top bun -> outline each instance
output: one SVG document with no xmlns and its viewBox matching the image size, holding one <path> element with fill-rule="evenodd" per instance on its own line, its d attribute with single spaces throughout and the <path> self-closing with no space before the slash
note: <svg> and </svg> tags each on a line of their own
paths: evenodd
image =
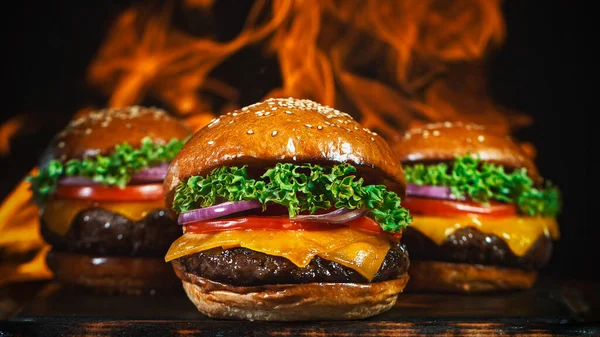
<svg viewBox="0 0 600 337">
<path fill-rule="evenodd" d="M 510 136 L 498 134 L 486 129 L 481 125 L 456 122 L 446 122 L 429 124 L 407 131 L 401 140 L 392 146 L 402 164 L 424 162 L 453 161 L 456 155 L 463 156 L 468 154 L 477 155 L 483 161 L 495 163 L 508 168 L 526 168 L 530 177 L 534 180 L 539 182 L 541 178 L 533 161 Z"/>
<path fill-rule="evenodd" d="M 64 130 L 57 134 L 44 156 L 43 162 L 53 159 L 58 159 L 62 161 L 75 158 L 80 158 L 102 154 L 106 154 L 114 151 L 115 145 L 126 142 L 135 148 L 140 146 L 143 138 L 149 137 L 156 143 L 161 144 L 169 142 L 173 138 L 183 140 L 191 135 L 191 131 L 180 121 L 170 116 L 163 110 L 155 108 L 148 108 L 136 106 L 131 107 L 97 110 L 85 114 L 81 117 L 71 120 Z"/>
<path fill-rule="evenodd" d="M 219 117 L 197 132 L 184 146 L 172 162 L 166 177 L 164 186 L 167 203 L 171 204 L 174 188 L 191 176 L 199 175 L 203 177 L 219 166 L 240 165 L 272 165 L 279 162 L 314 163 L 348 163 L 356 166 L 361 171 L 372 171 L 365 175 L 386 184 L 388 188 L 404 196 L 405 183 L 403 170 L 386 141 L 378 135 L 363 127 L 347 114 L 308 100 L 289 99 L 271 99 L 251 105 Z"/>
</svg>

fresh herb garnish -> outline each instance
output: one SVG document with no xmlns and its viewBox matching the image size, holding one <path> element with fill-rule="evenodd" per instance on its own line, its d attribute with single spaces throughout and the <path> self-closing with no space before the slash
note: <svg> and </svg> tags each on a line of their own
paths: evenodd
<svg viewBox="0 0 600 337">
<path fill-rule="evenodd" d="M 41 169 L 37 176 L 30 176 L 26 179 L 32 184 L 30 188 L 33 192 L 36 203 L 42 205 L 55 190 L 59 179 L 66 176 L 77 176 L 90 178 L 105 185 L 124 187 L 130 180 L 133 174 L 141 170 L 158 164 L 172 161 L 182 147 L 186 140 L 173 139 L 166 144 L 154 144 L 151 138 L 147 137 L 142 140 L 140 148 L 134 148 L 128 143 L 117 144 L 114 151 L 106 156 L 101 155 L 80 159 L 73 159 L 63 162 L 56 160 L 51 160 L 46 167 Z"/>
<path fill-rule="evenodd" d="M 547 182 L 544 189 L 537 189 L 532 179 L 528 176 L 526 168 L 516 169 L 509 173 L 505 172 L 504 166 L 482 161 L 467 154 L 466 156 L 457 156 L 454 162 L 450 165 L 443 163 L 431 165 L 420 164 L 403 166 L 407 182 L 418 185 L 449 186 L 453 195 L 459 198 L 466 196 L 474 201 L 485 204 L 491 200 L 495 200 L 516 204 L 521 213 L 532 216 L 539 215 L 555 217 L 559 213 L 561 206 L 560 190 L 550 182 Z"/>
<path fill-rule="evenodd" d="M 207 177 L 193 176 L 177 187 L 173 202 L 173 208 L 178 214 L 198 207 L 208 207 L 223 199 L 228 201 L 259 200 L 265 208 L 269 202 L 287 206 L 290 218 L 304 211 L 313 213 L 319 209 L 341 208 L 358 209 L 366 207 L 384 231 L 397 232 L 408 226 L 412 219 L 407 210 L 401 207 L 401 200 L 396 193 L 388 191 L 384 185 L 364 185 L 364 179 L 355 177 L 356 168 L 347 164 L 341 164 L 330 167 L 323 167 L 311 164 L 297 165 L 289 163 L 278 163 L 275 167 L 267 169 L 260 180 L 249 179 L 245 166 L 239 167 L 221 167 L 214 169 Z"/>
</svg>

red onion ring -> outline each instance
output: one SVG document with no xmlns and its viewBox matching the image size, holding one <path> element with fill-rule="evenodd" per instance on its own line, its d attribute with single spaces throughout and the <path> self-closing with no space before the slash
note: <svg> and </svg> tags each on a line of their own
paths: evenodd
<svg viewBox="0 0 600 337">
<path fill-rule="evenodd" d="M 91 178 L 79 176 L 69 176 L 67 177 L 62 178 L 57 182 L 62 185 L 73 186 L 99 186 L 104 185 L 100 182 L 96 182 Z"/>
<path fill-rule="evenodd" d="M 406 193 L 410 196 L 417 196 L 431 198 L 435 199 L 456 200 L 464 200 L 464 198 L 458 198 L 454 195 L 449 187 L 445 186 L 419 185 L 411 184 L 407 184 L 407 188 Z"/>
<path fill-rule="evenodd" d="M 157 165 L 142 170 L 133 175 L 130 182 L 138 183 L 141 182 L 153 182 L 162 181 L 165 179 L 169 165 L 169 163 L 165 163 Z"/>
<path fill-rule="evenodd" d="M 220 217 L 236 213 L 252 209 L 261 208 L 262 204 L 257 200 L 252 200 L 250 201 L 245 201 L 227 202 L 211 206 L 193 210 L 181 213 L 178 218 L 178 223 L 181 225 L 200 221 L 204 221 Z"/>
<path fill-rule="evenodd" d="M 156 165 L 142 170 L 134 174 L 131 179 L 129 183 L 142 183 L 159 182 L 163 181 L 166 175 L 170 163 L 164 163 L 162 164 Z M 69 176 L 60 179 L 58 183 L 62 185 L 77 186 L 103 186 L 103 183 L 94 181 L 92 178 L 79 176 Z"/>
<path fill-rule="evenodd" d="M 365 209 L 349 210 L 344 208 L 340 208 L 331 212 L 323 214 L 313 215 L 298 215 L 292 218 L 293 221 L 308 221 L 315 222 L 332 223 L 336 224 L 341 223 L 345 223 L 364 215 L 368 211 Z"/>
</svg>

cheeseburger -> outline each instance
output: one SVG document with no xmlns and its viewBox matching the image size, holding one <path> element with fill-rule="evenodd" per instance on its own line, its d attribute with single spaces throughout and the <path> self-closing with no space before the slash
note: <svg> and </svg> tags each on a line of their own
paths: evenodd
<svg viewBox="0 0 600 337">
<path fill-rule="evenodd" d="M 162 185 L 168 165 L 191 134 L 187 128 L 160 109 L 137 107 L 118 109 L 107 109 L 88 113 L 71 121 L 63 131 L 57 134 L 43 156 L 38 175 L 29 177 L 34 198 L 41 208 L 41 231 L 44 238 L 53 248 L 47 256 L 47 263 L 57 279 L 65 283 L 116 292 L 138 292 L 176 285 L 178 281 L 162 258 L 172 242 L 180 235 L 164 204 Z"/>
<path fill-rule="evenodd" d="M 170 261 L 188 296 L 201 313 L 217 318 L 263 320 L 355 319 L 373 316 L 391 308 L 408 280 L 408 254 L 400 242 L 400 235 L 411 219 L 400 203 L 405 191 L 404 175 L 389 146 L 380 136 L 362 127 L 347 114 L 310 101 L 289 98 L 267 100 L 221 116 L 196 133 L 182 149 L 170 165 L 164 185 L 166 203 L 177 216 L 185 234 L 173 243 L 166 256 L 166 261 Z"/>
<path fill-rule="evenodd" d="M 472 292 L 530 288 L 536 279 L 537 271 L 547 263 L 551 255 L 552 241 L 558 239 L 559 233 L 555 218 L 560 208 L 560 197 L 558 189 L 542 179 L 532 160 L 510 137 L 492 133 L 477 124 L 447 123 L 431 124 L 407 132 L 394 149 L 404 168 L 407 185 L 407 196 L 402 203 L 415 216 L 411 228 L 405 232 L 404 239 L 411 256 L 410 282 L 407 289 L 427 291 Z"/>
</svg>

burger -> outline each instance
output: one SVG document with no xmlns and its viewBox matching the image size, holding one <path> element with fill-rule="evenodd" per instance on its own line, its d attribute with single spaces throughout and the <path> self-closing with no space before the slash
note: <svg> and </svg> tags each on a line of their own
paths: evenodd
<svg viewBox="0 0 600 337">
<path fill-rule="evenodd" d="M 40 219 L 42 236 L 53 248 L 45 258 L 56 279 L 66 284 L 113 292 L 138 293 L 177 286 L 178 281 L 169 265 L 164 263 L 163 258 L 171 243 L 181 234 L 164 205 L 162 186 L 168 165 L 192 133 L 184 125 L 160 109 L 133 106 L 124 108 L 93 111 L 74 119 L 54 138 L 44 154 L 37 174 L 28 177 L 34 199 L 41 209 Z"/>
<path fill-rule="evenodd" d="M 478 292 L 530 288 L 535 282 L 538 270 L 547 264 L 551 256 L 553 241 L 560 237 L 556 218 L 561 206 L 559 190 L 548 181 L 544 182 L 532 160 L 513 139 L 507 136 L 496 134 L 479 125 L 447 122 L 426 125 L 409 131 L 394 146 L 394 150 L 403 166 L 407 183 L 407 195 L 403 202 L 415 219 L 405 234 L 403 240 L 411 255 L 410 281 L 407 291 Z"/>
<path fill-rule="evenodd" d="M 164 260 L 170 261 L 189 298 L 202 313 L 214 318 L 281 321 L 298 320 L 355 319 L 373 316 L 391 308 L 408 280 L 409 255 L 400 243 L 401 232 L 411 221 L 408 211 L 400 206 L 405 190 L 404 175 L 389 146 L 380 136 L 361 126 L 347 114 L 310 101 L 290 98 L 266 100 L 219 117 L 193 135 L 170 164 L 164 186 L 166 203 L 175 214 L 184 232 L 171 246 Z"/>
</svg>

